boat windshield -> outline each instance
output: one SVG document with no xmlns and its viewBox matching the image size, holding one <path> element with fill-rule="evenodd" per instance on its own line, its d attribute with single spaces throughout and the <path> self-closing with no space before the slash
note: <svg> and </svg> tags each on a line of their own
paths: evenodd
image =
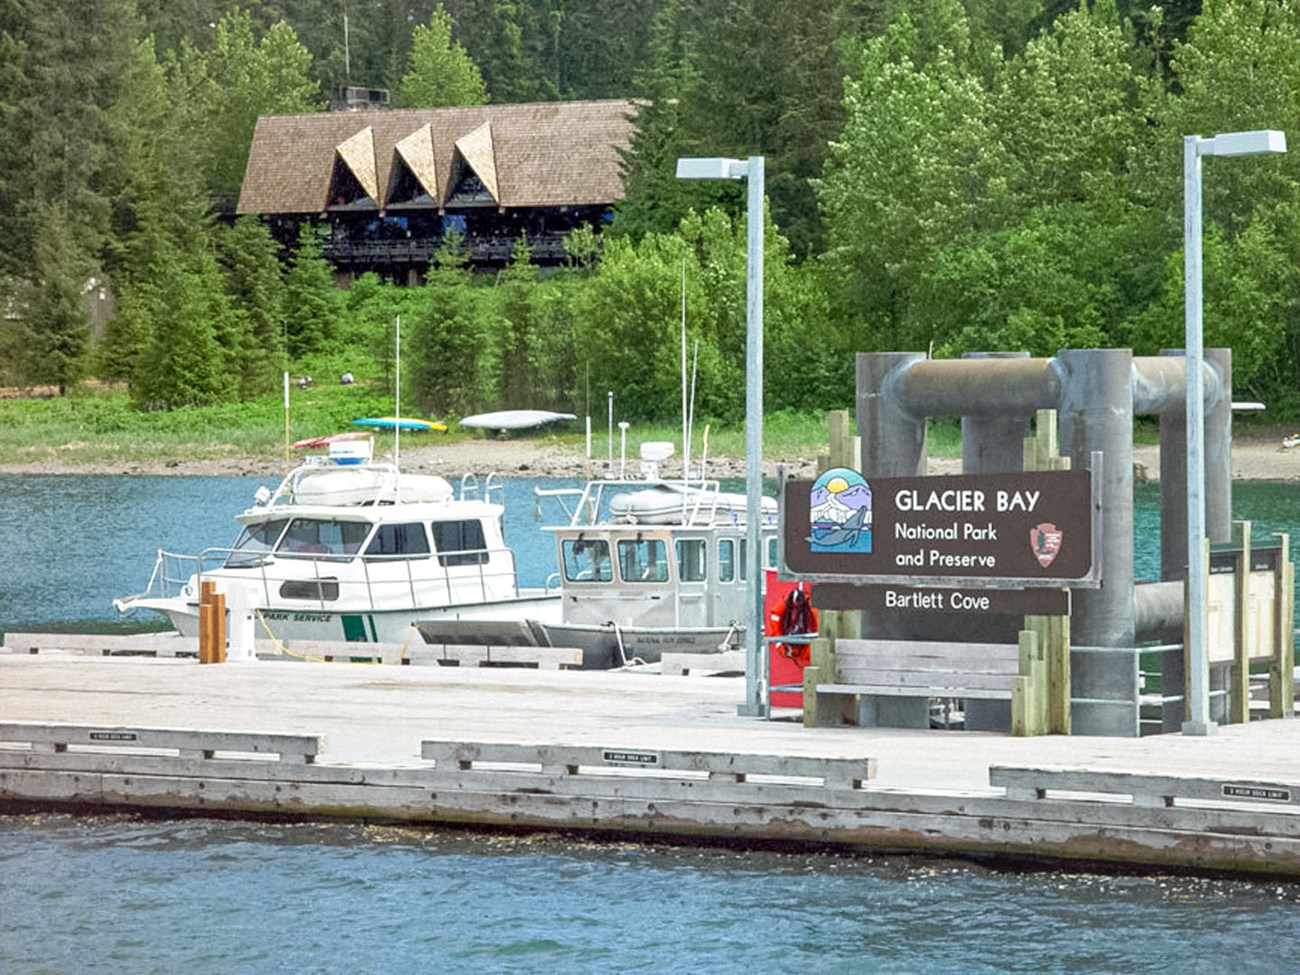
<svg viewBox="0 0 1300 975">
<path fill-rule="evenodd" d="M 245 527 L 236 541 L 224 564 L 226 568 L 249 568 L 261 565 L 265 554 L 272 550 L 284 529 L 288 519 L 277 519 L 252 524 Z"/>
<path fill-rule="evenodd" d="M 359 552 L 372 526 L 364 522 L 340 521 L 309 518 L 293 518 L 276 549 L 276 554 L 290 558 L 313 558 L 334 561 L 346 561 Z"/>
<path fill-rule="evenodd" d="M 566 581 L 575 582 L 609 582 L 613 579 L 608 541 L 600 540 L 587 540 L 580 537 L 576 539 L 565 539 L 562 544 L 563 567 Z"/>
<path fill-rule="evenodd" d="M 618 552 L 620 563 L 620 573 L 624 582 L 667 582 L 669 575 L 666 548 L 663 540 L 654 538 L 637 538 L 636 540 L 626 539 L 618 541 Z"/>
</svg>

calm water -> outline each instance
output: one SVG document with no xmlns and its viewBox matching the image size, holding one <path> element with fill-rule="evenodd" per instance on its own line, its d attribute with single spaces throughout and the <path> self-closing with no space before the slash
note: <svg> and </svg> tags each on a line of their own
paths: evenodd
<svg viewBox="0 0 1300 975">
<path fill-rule="evenodd" d="M 643 972 L 766 973 L 1253 973 L 1300 972 L 1300 885 L 1199 879 L 998 872 L 952 861 L 585 844 L 557 837 L 510 837 L 347 825 L 295 825 L 43 815 L 0 817 L 0 975 L 131 973 L 323 973 L 476 972 L 581 973 Z M 233 516 L 268 478 L 0 476 L 6 518 L 0 521 L 0 630 L 101 629 L 116 622 L 111 599 L 143 588 L 157 547 L 187 552 L 234 540 Z M 508 539 L 519 551 L 522 582 L 540 585 L 553 566 L 549 540 L 533 524 L 532 480 L 507 481 Z M 1235 514 L 1253 521 L 1257 539 L 1280 529 L 1300 535 L 1300 490 L 1289 484 L 1236 484 Z M 1139 489 L 1136 539 L 1139 577 L 1158 574 L 1156 487 Z"/>
<path fill-rule="evenodd" d="M 1293 950 L 1300 941 L 1300 886 L 1172 878 L 1000 873 L 949 861 L 582 844 L 548 837 L 500 837 L 388 828 L 42 816 L 0 818 L 0 973 L 33 973 L 224 973 L 677 973 L 1168 973 L 1213 975 L 1297 971 Z"/>
</svg>

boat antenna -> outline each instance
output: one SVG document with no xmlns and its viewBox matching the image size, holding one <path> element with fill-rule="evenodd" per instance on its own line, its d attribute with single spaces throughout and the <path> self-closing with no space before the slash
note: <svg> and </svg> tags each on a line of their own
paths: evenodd
<svg viewBox="0 0 1300 975">
<path fill-rule="evenodd" d="M 608 435 L 607 439 L 608 451 L 607 472 L 612 473 L 613 468 L 612 464 L 613 454 L 613 428 L 614 394 L 612 390 L 608 392 Z"/>
<path fill-rule="evenodd" d="M 399 313 L 396 317 L 395 334 L 395 399 L 394 424 L 394 468 L 400 468 L 400 436 L 401 426 L 400 385 L 401 381 L 400 362 L 401 347 L 400 338 L 400 326 L 401 318 Z"/>
<path fill-rule="evenodd" d="M 698 359 L 699 339 L 697 338 L 694 345 L 690 387 L 688 433 L 693 430 L 694 408 L 698 367 Z M 684 467 L 684 476 L 689 479 L 689 464 L 691 444 L 691 438 L 688 434 L 685 448 Z"/>
<path fill-rule="evenodd" d="M 686 308 L 686 260 L 683 256 L 681 268 L 681 400 L 683 471 L 683 479 L 689 478 L 689 428 L 686 373 L 687 361 Z"/>
<path fill-rule="evenodd" d="M 289 373 L 286 369 L 283 374 L 283 388 L 285 431 L 284 445 L 285 455 L 285 468 L 287 476 L 290 469 L 290 408 Z"/>
</svg>

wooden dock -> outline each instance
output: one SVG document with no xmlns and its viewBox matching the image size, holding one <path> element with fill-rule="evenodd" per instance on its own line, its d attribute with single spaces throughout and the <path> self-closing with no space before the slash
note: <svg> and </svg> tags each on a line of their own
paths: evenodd
<svg viewBox="0 0 1300 975">
<path fill-rule="evenodd" d="M 369 662 L 383 664 L 485 667 L 528 667 L 542 669 L 578 668 L 582 664 L 582 651 L 578 648 L 478 644 L 470 645 L 442 644 L 434 646 L 414 637 L 408 643 L 381 643 L 302 640 L 255 640 L 255 652 L 260 661 L 295 659 L 311 662 Z M 135 634 L 7 633 L 0 653 L 34 654 L 41 653 L 65 653 L 105 656 L 187 658 L 199 659 L 198 639 L 168 632 Z"/>
<path fill-rule="evenodd" d="M 816 844 L 862 851 L 895 851 L 1061 860 L 1129 867 L 1300 877 L 1300 722 L 1279 720 L 1224 727 L 1213 737 L 1164 736 L 1135 739 L 1064 737 L 1014 738 L 995 734 L 881 728 L 805 728 L 795 720 L 739 718 L 743 679 L 600 672 L 358 664 L 318 665 L 276 661 L 201 666 L 189 658 L 0 653 L 0 810 L 39 805 L 467 824 L 757 844 Z"/>
</svg>

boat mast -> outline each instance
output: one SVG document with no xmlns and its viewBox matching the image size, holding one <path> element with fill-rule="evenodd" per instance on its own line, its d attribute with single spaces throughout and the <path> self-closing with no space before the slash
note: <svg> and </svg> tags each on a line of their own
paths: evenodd
<svg viewBox="0 0 1300 975">
<path fill-rule="evenodd" d="M 394 467 L 400 469 L 400 440 L 401 422 L 400 393 L 400 313 L 396 317 L 395 340 L 395 404 L 394 415 L 395 419 L 394 428 Z M 398 483 L 398 499 L 400 502 L 400 477 Z"/>
<path fill-rule="evenodd" d="M 686 261 L 683 257 L 681 271 L 681 400 L 683 471 L 683 482 L 689 478 L 689 454 L 690 450 L 686 371 L 687 363 L 686 306 Z"/>
<path fill-rule="evenodd" d="M 289 373 L 286 369 L 283 374 L 284 420 L 285 427 L 284 448 L 284 456 L 286 477 L 290 470 L 290 410 Z"/>
</svg>

